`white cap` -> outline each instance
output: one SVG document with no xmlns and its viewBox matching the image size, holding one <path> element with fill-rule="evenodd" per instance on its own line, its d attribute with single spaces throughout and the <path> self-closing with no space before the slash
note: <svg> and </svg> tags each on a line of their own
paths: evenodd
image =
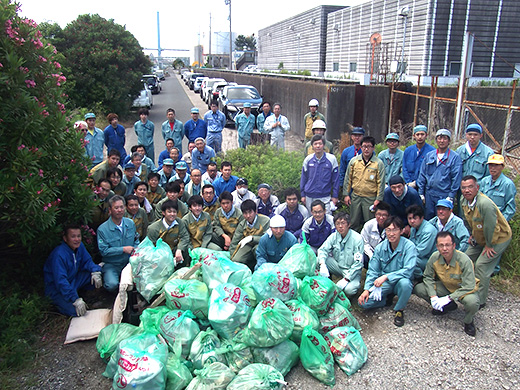
<svg viewBox="0 0 520 390">
<path fill-rule="evenodd" d="M 319 103 L 317 99 L 311 99 L 308 104 L 309 107 L 314 106 L 319 106 Z"/>
<path fill-rule="evenodd" d="M 271 228 L 275 228 L 286 227 L 286 223 L 284 218 L 280 215 L 275 215 L 271 218 L 270 222 L 270 226 Z"/>
</svg>

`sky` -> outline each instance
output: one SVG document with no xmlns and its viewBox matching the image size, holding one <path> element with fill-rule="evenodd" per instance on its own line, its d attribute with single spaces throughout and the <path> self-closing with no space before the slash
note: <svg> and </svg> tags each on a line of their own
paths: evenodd
<svg viewBox="0 0 520 390">
<path fill-rule="evenodd" d="M 211 14 L 213 32 L 229 32 L 229 6 L 225 4 L 225 0 L 199 0 L 195 1 L 177 0 L 157 0 L 146 2 L 134 0 L 88 0 L 84 1 L 72 0 L 17 0 L 21 5 L 21 15 L 33 19 L 38 23 L 45 22 L 57 22 L 62 28 L 82 14 L 98 14 L 107 19 L 113 19 L 117 23 L 125 26 L 137 39 L 143 48 L 157 48 L 157 12 L 160 13 L 161 47 L 165 49 L 186 49 L 190 52 L 164 51 L 162 56 L 187 56 L 193 52 L 193 47 L 199 43 L 203 44 L 206 52 L 208 48 L 209 27 Z M 335 0 L 323 3 L 312 0 L 291 0 L 282 2 L 274 0 L 251 1 L 239 0 L 232 0 L 232 31 L 244 35 L 257 34 L 258 30 L 322 4 L 331 5 L 356 5 L 370 0 Z M 152 51 L 144 50 L 147 54 Z M 153 54 L 157 54 L 156 49 Z"/>
</svg>

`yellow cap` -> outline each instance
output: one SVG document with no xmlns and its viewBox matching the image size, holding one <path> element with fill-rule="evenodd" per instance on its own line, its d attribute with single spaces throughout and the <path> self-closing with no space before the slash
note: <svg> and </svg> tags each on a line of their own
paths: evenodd
<svg viewBox="0 0 520 390">
<path fill-rule="evenodd" d="M 504 165 L 505 161 L 503 156 L 499 154 L 492 154 L 488 159 L 487 164 L 500 164 Z"/>
</svg>

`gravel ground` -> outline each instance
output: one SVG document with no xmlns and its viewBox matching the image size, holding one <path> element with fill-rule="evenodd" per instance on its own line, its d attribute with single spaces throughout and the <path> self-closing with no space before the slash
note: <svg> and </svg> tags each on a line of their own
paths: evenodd
<svg viewBox="0 0 520 390">
<path fill-rule="evenodd" d="M 369 352 L 368 360 L 361 370 L 349 377 L 336 366 L 336 384 L 334 389 L 358 388 L 407 389 L 510 389 L 519 387 L 520 357 L 520 340 L 519 329 L 520 299 L 512 295 L 491 291 L 487 307 L 479 312 L 475 319 L 478 334 L 475 338 L 465 335 L 462 324 L 463 312 L 460 305 L 458 310 L 441 317 L 432 317 L 430 306 L 413 295 L 405 312 L 405 324 L 401 329 L 393 326 L 393 310 L 387 308 L 365 313 L 355 308 L 354 313 L 362 328 L 362 335 Z M 13 389 L 110 389 L 111 381 L 101 376 L 106 366 L 98 356 L 94 341 L 80 342 L 69 345 L 62 345 L 68 322 L 61 317 L 51 317 L 49 322 L 62 324 L 48 331 L 43 336 L 38 355 L 33 364 L 17 376 Z M 329 388 L 313 378 L 299 364 L 286 377 L 288 390 L 316 390 Z"/>
</svg>

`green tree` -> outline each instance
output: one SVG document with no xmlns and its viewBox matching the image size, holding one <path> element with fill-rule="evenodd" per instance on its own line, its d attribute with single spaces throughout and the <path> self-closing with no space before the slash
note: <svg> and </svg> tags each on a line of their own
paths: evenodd
<svg viewBox="0 0 520 390">
<path fill-rule="evenodd" d="M 239 50 L 256 51 L 256 39 L 254 35 L 254 34 L 250 36 L 238 35 L 236 39 L 235 40 L 235 50 Z"/>
<path fill-rule="evenodd" d="M 175 69 L 180 69 L 185 67 L 185 65 L 183 61 L 179 58 L 176 58 L 173 62 L 173 64 L 172 64 Z"/>
<path fill-rule="evenodd" d="M 91 190 L 84 185 L 88 172 L 87 160 L 82 145 L 83 135 L 74 131 L 66 116 L 64 83 L 66 79 L 62 74 L 60 62 L 64 59 L 53 46 L 45 41 L 35 22 L 18 16 L 16 4 L 11 4 L 10 0 L 0 0 L 0 24 L 6 31 L 0 35 L 0 151 L 0 203 L 2 211 L 0 215 L 0 257 L 5 260 L 7 251 L 34 252 L 41 256 L 59 240 L 60 224 L 68 220 L 85 222 L 93 204 Z"/>
<path fill-rule="evenodd" d="M 53 42 L 56 46 L 57 50 L 65 56 L 64 64 L 66 69 L 70 69 L 69 79 L 71 83 L 68 91 L 72 104 L 77 107 L 98 107 L 108 112 L 124 113 L 128 111 L 134 98 L 143 87 L 141 80 L 143 74 L 148 73 L 152 64 L 133 35 L 122 26 L 115 23 L 112 19 L 107 20 L 96 14 L 94 15 L 81 15 L 74 21 L 69 24 L 60 32 L 54 32 Z"/>
</svg>

